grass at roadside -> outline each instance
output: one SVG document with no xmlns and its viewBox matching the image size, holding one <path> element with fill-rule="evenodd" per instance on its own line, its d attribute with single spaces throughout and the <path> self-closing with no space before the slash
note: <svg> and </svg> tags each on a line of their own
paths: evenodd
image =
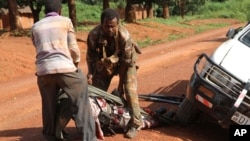
<svg viewBox="0 0 250 141">
<path fill-rule="evenodd" d="M 222 27 L 229 25 L 225 22 L 209 23 L 199 24 L 199 26 L 190 24 L 191 21 L 204 19 L 217 18 L 237 19 L 241 22 L 244 22 L 244 19 L 248 19 L 249 14 L 242 14 L 246 11 L 247 7 L 243 5 L 250 5 L 250 0 L 243 0 L 239 2 L 237 1 L 229 0 L 224 3 L 209 2 L 202 6 L 199 11 L 195 14 L 191 14 L 187 13 L 182 19 L 180 16 L 171 16 L 167 19 L 161 18 L 150 18 L 136 21 L 142 26 L 152 28 L 156 27 L 151 27 L 146 23 L 153 22 L 168 26 L 177 26 L 183 28 L 194 30 L 194 34 Z M 93 27 L 99 23 L 100 19 L 100 14 L 102 10 L 102 4 L 90 5 L 84 4 L 79 1 L 76 1 L 76 5 L 78 26 L 76 27 L 76 31 L 85 32 L 89 32 Z M 141 40 L 138 41 L 138 44 L 142 47 L 144 47 L 157 44 L 171 41 L 189 36 L 191 35 L 180 32 L 176 32 L 166 37 L 164 36 L 160 39 L 153 39 L 149 36 L 147 36 Z M 21 36 L 26 35 L 30 37 L 29 32 L 13 32 L 12 35 L 17 36 Z M 62 15 L 68 16 L 68 8 L 66 3 L 63 7 L 63 11 Z M 110 5 L 112 8 L 117 7 L 116 3 L 111 2 Z M 40 17 L 44 17 L 44 13 L 41 13 Z M 121 22 L 123 24 L 127 24 L 122 21 Z M 232 2 L 235 4 L 232 6 Z M 228 10 L 229 7 L 232 10 Z M 137 33 L 140 34 L 140 32 Z"/>
<path fill-rule="evenodd" d="M 231 23 L 225 21 L 225 22 L 204 22 L 204 24 L 194 25 L 189 23 L 193 22 L 191 21 L 196 21 L 196 19 L 194 18 L 189 17 L 184 19 L 180 18 L 176 18 L 173 20 L 168 20 L 156 18 L 151 19 L 147 19 L 139 21 L 140 25 L 144 25 L 147 26 L 148 25 L 144 23 L 151 22 L 154 22 L 166 25 L 167 26 L 177 26 L 177 27 L 189 29 L 195 31 L 191 34 L 193 35 L 194 34 L 201 33 L 206 31 L 215 29 L 227 26 Z M 184 38 L 188 36 L 192 36 L 189 33 L 177 32 L 170 35 L 165 38 L 154 40 L 149 37 L 148 37 L 143 40 L 138 41 L 138 44 L 142 47 L 144 47 L 161 43 L 164 43 L 182 38 Z M 209 21 L 209 19 L 204 19 L 203 20 L 207 20 Z M 211 19 L 214 21 L 214 20 L 216 21 L 215 19 Z M 242 21 L 238 21 L 239 23 Z M 152 27 L 150 28 L 154 28 L 156 27 Z M 200 19 L 201 22 L 202 20 L 202 19 Z"/>
<path fill-rule="evenodd" d="M 203 6 L 194 14 L 187 13 L 183 19 L 179 16 L 171 16 L 167 19 L 159 18 L 155 18 L 145 19 L 137 21 L 140 25 L 147 27 L 147 22 L 154 22 L 168 26 L 177 26 L 194 30 L 194 33 L 199 33 L 210 30 L 223 27 L 228 26 L 228 23 L 224 22 L 218 23 L 211 23 L 201 24 L 198 26 L 187 23 L 194 20 L 208 19 L 221 18 L 232 19 L 236 19 L 240 22 L 245 22 L 248 18 L 250 14 L 246 14 L 248 10 L 247 4 L 249 6 L 250 2 L 249 0 L 236 1 L 234 0 L 229 0 L 223 3 L 208 2 Z M 93 27 L 95 25 L 99 23 L 100 15 L 102 7 L 102 4 L 91 5 L 81 4 L 76 4 L 77 11 L 85 11 L 83 12 L 77 12 L 78 25 L 77 30 L 80 31 L 84 31 L 89 32 Z M 189 36 L 191 34 L 175 33 L 165 38 L 155 40 L 150 38 L 150 36 L 146 37 L 142 40 L 138 41 L 139 45 L 142 47 L 153 45 L 166 42 L 171 41 Z M 117 7 L 116 3 L 111 3 L 111 8 Z M 67 17 L 67 8 L 64 7 L 65 10 L 64 13 Z"/>
</svg>

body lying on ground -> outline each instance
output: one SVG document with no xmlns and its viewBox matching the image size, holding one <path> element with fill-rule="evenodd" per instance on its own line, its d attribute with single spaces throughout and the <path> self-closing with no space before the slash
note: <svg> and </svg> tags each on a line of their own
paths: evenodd
<svg viewBox="0 0 250 141">
<path fill-rule="evenodd" d="M 105 135 L 115 135 L 117 130 L 122 129 L 125 133 L 126 131 L 131 117 L 128 109 L 124 100 L 117 96 L 112 93 L 105 92 L 100 89 L 93 86 L 89 85 L 88 89 L 89 95 L 89 99 L 93 116 L 95 121 L 96 127 L 96 135 L 98 139 L 103 140 Z M 150 114 L 145 111 L 141 108 L 141 113 L 144 125 L 143 125 L 141 129 L 153 128 L 159 125 L 159 121 Z M 61 108 L 66 104 L 69 100 L 66 93 L 64 92 L 60 92 L 58 100 L 58 107 Z"/>
</svg>

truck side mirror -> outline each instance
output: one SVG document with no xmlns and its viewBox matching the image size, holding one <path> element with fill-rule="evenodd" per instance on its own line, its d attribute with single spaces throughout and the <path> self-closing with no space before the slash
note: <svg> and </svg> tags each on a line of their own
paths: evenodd
<svg viewBox="0 0 250 141">
<path fill-rule="evenodd" d="M 228 38 L 233 38 L 236 33 L 235 29 L 231 28 L 230 28 L 227 33 L 226 36 Z"/>
</svg>

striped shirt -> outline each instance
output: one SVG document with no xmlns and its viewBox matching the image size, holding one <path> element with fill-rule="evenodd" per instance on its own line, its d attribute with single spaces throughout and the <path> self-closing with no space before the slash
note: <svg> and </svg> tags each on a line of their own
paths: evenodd
<svg viewBox="0 0 250 141">
<path fill-rule="evenodd" d="M 34 24 L 31 30 L 31 35 L 32 41 L 36 49 L 36 75 L 42 75 L 60 73 L 64 73 L 76 71 L 77 67 L 73 64 L 80 62 L 80 51 L 77 43 L 73 26 L 71 21 L 69 18 L 61 16 L 54 12 L 46 14 L 46 17 Z"/>
</svg>

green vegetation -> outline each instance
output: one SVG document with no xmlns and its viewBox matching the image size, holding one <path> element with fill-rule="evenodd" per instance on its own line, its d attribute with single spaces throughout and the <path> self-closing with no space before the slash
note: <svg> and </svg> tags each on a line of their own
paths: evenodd
<svg viewBox="0 0 250 141">
<path fill-rule="evenodd" d="M 210 17 L 217 18 L 230 18 L 237 19 L 242 21 L 246 21 L 250 19 L 250 15 L 248 14 L 250 6 L 250 1 L 248 0 L 228 0 L 222 3 L 220 2 L 208 2 L 203 6 L 199 9 L 198 14 L 196 17 L 198 16 L 202 18 L 212 18 Z"/>
<path fill-rule="evenodd" d="M 98 3 L 94 5 L 90 5 L 82 2 L 80 1 L 76 1 L 76 6 L 77 14 L 76 14 L 78 22 L 81 23 L 87 22 L 88 23 L 96 23 L 100 21 L 100 14 L 102 10 L 102 3 Z M 61 13 L 65 16 L 68 16 L 69 14 L 68 10 L 68 6 L 69 5 L 65 4 L 63 6 L 63 13 Z M 110 2 L 110 7 L 113 8 L 117 8 L 119 4 L 120 3 L 115 4 L 117 3 Z"/>
<path fill-rule="evenodd" d="M 200 33 L 208 30 L 213 29 L 224 27 L 228 25 L 229 24 L 223 23 L 216 24 L 215 22 L 215 24 L 211 24 L 203 25 L 196 27 L 195 30 L 196 32 L 194 33 Z"/>
<path fill-rule="evenodd" d="M 202 25 L 197 26 L 189 24 L 188 23 L 193 20 L 199 19 L 221 18 L 225 18 L 236 19 L 242 22 L 247 22 L 250 18 L 250 14 L 248 14 L 248 9 L 250 9 L 250 0 L 226 0 L 223 2 L 217 2 L 206 0 L 205 5 L 198 7 L 196 12 L 189 12 L 185 14 L 184 19 L 180 16 L 169 15 L 171 17 L 167 19 L 161 18 L 155 18 L 145 19 L 137 21 L 137 23 L 145 26 L 149 26 L 144 23 L 151 22 L 155 22 L 163 24 L 167 26 L 179 26 L 183 28 L 187 28 L 192 29 L 197 33 L 203 32 L 209 30 L 227 26 L 227 24 L 223 23 L 218 23 Z M 95 25 L 99 23 L 100 19 L 100 14 L 102 10 L 102 3 L 97 3 L 93 5 L 90 5 L 77 0 L 76 5 L 77 15 L 76 13 L 78 24 L 77 31 L 90 31 Z M 176 33 L 171 35 L 166 39 L 157 40 L 153 40 L 148 37 L 143 40 L 139 41 L 138 42 L 141 47 L 157 44 L 182 38 L 191 35 L 180 34 Z M 63 16 L 68 16 L 68 9 L 67 4 L 64 4 L 63 11 Z M 110 7 L 115 8 L 123 4 L 119 3 L 110 2 Z M 158 5 L 154 5 L 154 8 L 159 7 Z M 126 24 L 122 20 L 122 24 Z M 171 6 L 170 9 L 171 11 Z"/>
<path fill-rule="evenodd" d="M 185 15 L 183 19 L 179 16 L 173 16 L 167 19 L 159 18 L 147 19 L 140 21 L 142 22 L 146 22 L 151 21 L 160 23 L 168 25 L 180 26 L 181 27 L 194 29 L 195 33 L 199 33 L 213 29 L 224 27 L 228 25 L 229 24 L 223 23 L 218 23 L 210 24 L 195 26 L 189 24 L 185 24 L 193 20 L 199 19 L 203 19 L 220 18 L 236 19 L 242 22 L 246 22 L 249 21 L 250 17 L 248 11 L 250 7 L 250 1 L 248 0 L 228 0 L 224 2 L 211 2 L 207 1 L 205 5 L 199 8 L 198 12 L 194 15 L 190 14 Z M 139 46 L 140 44 L 143 48 L 147 45 L 153 45 L 159 43 L 170 41 L 178 39 L 185 37 L 190 35 L 178 34 L 172 34 L 166 39 L 165 39 L 154 41 L 148 38 L 142 41 L 139 41 Z"/>
<path fill-rule="evenodd" d="M 194 13 L 188 12 L 190 13 L 186 13 L 185 18 L 187 20 L 195 19 L 212 18 L 230 18 L 237 19 L 241 21 L 246 21 L 250 19 L 250 14 L 248 14 L 248 10 L 250 9 L 250 1 L 248 0 L 227 0 L 224 2 L 212 2 L 208 0 L 207 0 L 205 4 L 205 5 L 199 7 L 197 11 Z M 76 3 L 77 16 L 78 22 L 84 22 L 89 21 L 94 22 L 98 22 L 100 17 L 100 13 L 102 10 L 102 3 L 98 3 L 94 5 L 90 5 L 77 0 Z M 179 21 L 178 20 L 182 17 L 178 16 L 172 16 L 168 19 L 158 20 L 156 20 L 164 23 L 165 22 L 171 23 L 175 25 L 175 20 Z M 110 2 L 110 7 L 113 8 L 119 7 L 117 6 L 123 4 L 119 3 Z M 63 15 L 68 16 L 68 11 L 67 4 L 65 4 L 63 10 Z M 154 5 L 155 8 L 159 7 L 158 5 Z M 169 22 L 167 21 L 172 20 L 174 21 Z M 171 6 L 170 9 L 171 11 Z"/>
<path fill-rule="evenodd" d="M 199 33 L 210 30 L 227 26 L 229 25 L 226 23 L 214 23 L 199 25 L 200 26 L 189 24 L 192 20 L 196 20 L 213 18 L 214 17 L 204 18 L 197 18 L 194 16 L 187 16 L 183 19 L 180 17 L 172 17 L 168 19 L 158 18 L 146 19 L 138 21 L 139 24 L 150 27 L 145 23 L 150 22 L 155 22 L 159 23 L 164 24 L 167 26 L 177 26 L 188 29 L 191 29 L 195 31 L 194 34 Z M 191 35 L 189 34 L 185 34 L 181 33 L 181 34 L 177 32 L 177 33 L 169 35 L 167 38 L 163 38 L 160 40 L 153 40 L 148 37 L 143 40 L 137 42 L 142 47 L 144 47 L 157 44 L 171 41 L 176 40 L 182 38 L 184 38 Z M 240 21 L 243 22 L 245 21 Z M 151 27 L 154 28 L 156 27 Z M 235 17 L 234 19 L 236 19 Z"/>
</svg>

